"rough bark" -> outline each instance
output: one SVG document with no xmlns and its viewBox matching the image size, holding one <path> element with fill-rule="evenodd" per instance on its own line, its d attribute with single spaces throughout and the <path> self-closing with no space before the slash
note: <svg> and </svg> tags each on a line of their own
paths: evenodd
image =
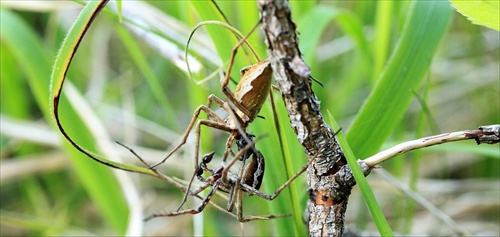
<svg viewBox="0 0 500 237">
<path fill-rule="evenodd" d="M 259 0 L 258 4 L 261 15 L 262 27 L 268 48 L 267 52 L 274 73 L 274 77 L 279 87 L 290 119 L 291 125 L 296 134 L 299 141 L 303 146 L 309 159 L 314 159 L 308 170 L 309 200 L 308 204 L 309 218 L 309 230 L 310 236 L 342 236 L 344 229 L 344 217 L 350 192 L 355 183 L 352 173 L 345 159 L 343 152 L 336 140 L 334 131 L 325 123 L 320 111 L 320 103 L 311 88 L 310 69 L 302 59 L 294 24 L 291 18 L 291 10 L 288 1 L 280 0 Z"/>
</svg>

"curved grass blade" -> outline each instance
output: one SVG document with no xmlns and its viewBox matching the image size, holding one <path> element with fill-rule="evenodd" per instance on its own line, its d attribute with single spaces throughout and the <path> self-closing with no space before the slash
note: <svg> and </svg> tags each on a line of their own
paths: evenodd
<svg viewBox="0 0 500 237">
<path fill-rule="evenodd" d="M 226 61 L 230 57 L 233 47 L 237 44 L 239 40 L 233 33 L 229 32 L 225 29 L 221 29 L 220 27 L 207 27 L 206 30 L 212 40 L 218 54 L 221 58 L 222 62 Z M 190 3 L 202 21 L 216 21 L 223 22 L 225 21 L 224 17 L 213 3 L 209 1 L 190 1 Z M 237 54 L 235 59 L 233 68 L 239 69 L 253 63 L 248 61 L 244 56 L 244 54 Z M 239 74 L 236 69 L 231 73 L 231 77 L 238 78 Z"/>
<path fill-rule="evenodd" d="M 21 70 L 26 76 L 29 81 L 29 85 L 39 107 L 46 117 L 47 121 L 51 121 L 50 107 L 47 101 L 49 94 L 47 87 L 49 83 L 51 63 L 51 53 L 47 51 L 35 32 L 31 31 L 29 26 L 13 13 L 5 9 L 0 9 L 2 19 L 0 22 L 2 31 L 0 36 L 2 45 L 6 47 L 13 55 Z M 127 226 L 127 209 L 125 201 L 116 179 L 110 170 L 106 167 L 99 165 L 92 161 L 69 145 L 69 143 L 64 143 L 64 146 L 73 162 L 76 171 L 90 195 L 99 207 L 103 214 L 106 221 L 110 223 L 118 233 L 124 233 Z M 73 131 L 78 131 L 84 141 L 91 147 L 93 139 L 89 136 L 76 113 L 69 107 L 63 106 L 60 111 L 73 121 L 68 127 Z"/>
<path fill-rule="evenodd" d="M 51 101 L 53 117 L 59 130 L 72 145 L 81 152 L 98 162 L 117 169 L 157 176 L 151 170 L 136 166 L 123 164 L 106 159 L 93 154 L 78 144 L 68 135 L 59 118 L 59 102 L 66 74 L 69 68 L 72 59 L 83 37 L 95 18 L 104 7 L 108 1 L 108 0 L 97 2 L 90 2 L 85 8 L 68 33 L 62 44 L 55 61 L 51 77 L 52 100 Z"/>
<path fill-rule="evenodd" d="M 186 43 L 185 50 L 185 57 L 188 75 L 188 78 L 193 81 L 192 74 L 189 64 L 188 56 L 189 50 L 189 45 L 196 31 L 201 27 L 207 25 L 213 25 L 220 26 L 227 29 L 236 35 L 238 39 L 242 39 L 244 37 L 241 32 L 237 30 L 237 29 L 226 23 L 218 21 L 203 21 L 196 25 L 191 32 Z M 260 60 L 257 54 L 254 50 L 250 45 L 246 39 L 243 43 L 249 47 L 253 55 L 257 61 L 261 61 Z M 198 85 L 203 83 L 214 76 L 216 75 L 212 74 L 210 76 L 204 79 L 194 82 Z M 222 67 L 226 64 L 225 62 Z"/>
</svg>

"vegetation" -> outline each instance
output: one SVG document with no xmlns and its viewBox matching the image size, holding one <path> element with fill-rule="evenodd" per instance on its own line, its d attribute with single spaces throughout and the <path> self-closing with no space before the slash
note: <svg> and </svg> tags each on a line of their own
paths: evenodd
<svg viewBox="0 0 500 237">
<path fill-rule="evenodd" d="M 61 139 L 50 116 L 49 80 L 55 55 L 69 27 L 82 9 L 79 4 L 48 1 L 26 8 L 13 2 L 3 2 L 0 15 L 1 115 L 1 204 L 0 235 L 130 234 L 161 235 L 199 234 L 214 235 L 290 235 L 306 233 L 304 229 L 289 227 L 297 218 L 253 222 L 241 225 L 234 219 L 210 206 L 201 215 L 154 219 L 143 224 L 141 215 L 173 211 L 181 202 L 182 192 L 161 180 L 143 175 L 114 170 L 87 158 Z M 196 83 L 227 64 L 232 48 L 237 41 L 231 32 L 219 26 L 206 26 L 194 35 L 190 48 L 192 80 L 186 74 L 183 52 L 189 33 L 198 22 L 209 20 L 225 21 L 211 2 L 166 1 L 136 2 L 123 1 L 123 23 L 109 5 L 96 20 L 82 42 L 66 78 L 77 90 L 67 87 L 63 94 L 61 120 L 73 138 L 84 147 L 106 158 L 119 158 L 121 163 L 142 166 L 126 149 L 117 145 L 102 147 L 107 137 L 132 147 L 151 164 L 161 159 L 178 141 L 194 111 L 212 93 L 223 99 L 218 78 L 202 83 Z M 293 16 L 300 34 L 301 50 L 315 77 L 325 85 L 313 84 L 313 88 L 320 101 L 324 115 L 330 113 L 341 126 L 354 153 L 361 159 L 379 150 L 379 144 L 386 147 L 406 140 L 444 132 L 476 128 L 480 125 L 499 123 L 500 38 L 497 31 L 474 25 L 456 13 L 433 57 L 419 63 L 423 65 L 432 61 L 431 68 L 414 91 L 405 91 L 414 98 L 401 119 L 383 117 L 384 110 L 391 110 L 390 100 L 380 105 L 380 110 L 363 115 L 366 120 L 351 126 L 364 102 L 384 73 L 384 69 L 403 31 L 412 1 L 332 2 L 294 1 L 292 5 Z M 427 148 L 383 163 L 384 168 L 407 186 L 429 200 L 471 234 L 499 234 L 499 146 L 477 146 L 470 141 Z M 287 152 L 293 161 L 292 168 L 285 168 L 270 104 L 266 103 L 260 114 L 266 119 L 257 119 L 248 130 L 262 138 L 256 145 L 266 158 L 266 174 L 263 190 L 270 194 L 285 181 L 290 170 L 295 171 L 305 164 L 307 159 L 288 123 L 286 112 L 277 91 L 275 97 Z M 444 235 L 454 234 L 457 228 L 435 220 L 431 211 L 414 202 L 411 195 L 398 192 L 394 185 L 375 170 L 368 181 L 394 233 Z M 292 196 L 288 189 L 272 202 L 246 196 L 244 204 L 245 213 L 255 215 L 303 213 L 292 206 L 292 198 L 304 209 L 308 194 L 305 178 L 293 183 L 298 193 Z M 253 1 L 220 1 L 219 5 L 230 23 L 245 35 L 260 18 Z M 193 140 L 161 168 L 162 173 L 185 180 L 193 173 Z M 348 207 L 347 226 L 375 233 L 376 228 L 356 188 Z M 215 150 L 221 156 L 227 135 L 203 128 L 202 154 Z M 378 135 L 385 127 L 372 127 L 373 121 L 383 120 L 395 127 L 386 137 L 358 138 L 351 131 L 371 131 Z M 255 32 L 249 40 L 262 59 L 266 57 L 266 48 L 260 32 Z M 252 63 L 240 49 L 235 69 Z M 226 202 L 222 196 L 216 196 L 214 201 L 225 208 Z M 200 200 L 189 200 L 185 208 L 196 207 Z M 238 70 L 232 70 L 232 78 L 239 78 Z M 416 57 L 418 53 L 409 51 L 406 57 Z M 393 102 L 402 99 L 395 95 Z"/>
</svg>

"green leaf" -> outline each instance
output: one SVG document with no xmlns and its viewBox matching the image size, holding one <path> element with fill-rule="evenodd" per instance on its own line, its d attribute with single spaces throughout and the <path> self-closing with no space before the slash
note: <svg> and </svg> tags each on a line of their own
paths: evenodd
<svg viewBox="0 0 500 237">
<path fill-rule="evenodd" d="M 450 1 L 455 9 L 469 20 L 475 24 L 482 25 L 495 30 L 500 31 L 500 1 L 496 0 L 484 0 L 480 1 L 468 0 L 450 0 Z"/>
<path fill-rule="evenodd" d="M 354 152 L 359 159 L 377 152 L 399 123 L 407 109 L 414 95 L 411 91 L 416 91 L 422 82 L 438 46 L 448 27 L 451 18 L 452 12 L 448 3 L 444 1 L 415 1 L 412 7 L 401 37 L 389 62 L 361 109 L 348 131 L 347 138 Z"/>
</svg>

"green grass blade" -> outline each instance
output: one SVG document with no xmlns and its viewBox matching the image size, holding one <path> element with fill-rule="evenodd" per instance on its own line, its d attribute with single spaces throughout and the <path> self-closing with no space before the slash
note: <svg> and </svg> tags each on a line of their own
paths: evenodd
<svg viewBox="0 0 500 237">
<path fill-rule="evenodd" d="M 355 119 L 346 137 L 358 158 L 365 157 L 376 152 L 396 127 L 408 107 L 413 96 L 411 91 L 416 89 L 422 82 L 425 74 L 428 70 L 433 56 L 439 43 L 448 27 L 452 13 L 448 2 L 442 1 L 415 1 L 401 37 L 395 50 L 385 70 Z"/>
<path fill-rule="evenodd" d="M 27 83 L 26 80 L 23 80 L 23 76 L 21 72 L 17 69 L 16 65 L 16 61 L 12 60 L 1 60 L 0 63 L 1 65 L 0 76 L 3 80 L 0 80 L 0 89 L 1 87 L 0 96 L 0 109 L 2 114 L 7 114 L 12 116 L 16 118 L 29 118 L 31 113 L 30 108 L 30 100 L 16 100 L 16 104 L 11 102 L 12 98 L 20 98 L 26 94 L 25 89 Z M 9 51 L 5 44 L 1 44 L 0 52 L 1 58 L 12 58 L 14 57 Z"/>
<path fill-rule="evenodd" d="M 5 44 L 13 54 L 15 59 L 28 76 L 29 84 L 39 106 L 42 110 L 47 121 L 51 121 L 50 108 L 46 98 L 49 98 L 49 91 L 47 85 L 49 85 L 51 62 L 50 53 L 45 51 L 41 41 L 31 29 L 19 17 L 7 10 L 1 8 L 2 21 L 0 21 L 2 30 L 2 44 Z M 104 214 L 105 218 L 115 229 L 119 233 L 124 233 L 127 225 L 127 207 L 116 180 L 109 168 L 90 160 L 84 155 L 77 151 L 68 143 L 64 143 L 64 147 L 74 162 L 75 168 L 79 176 L 82 180 L 88 192 Z M 61 106 L 61 112 L 66 118 L 70 118 L 72 123 L 66 125 L 72 134 L 79 134 L 79 140 L 87 147 L 92 148 L 94 139 L 90 137 L 80 119 L 72 108 L 65 106 Z M 55 67 L 56 70 L 60 68 Z"/>
<path fill-rule="evenodd" d="M 123 20 L 122 9 L 122 0 L 116 0 L 117 9 L 117 13 L 119 21 L 120 22 L 124 21 Z"/>
<path fill-rule="evenodd" d="M 270 92 L 270 97 L 272 108 L 275 127 L 281 150 L 282 161 L 285 166 L 286 174 L 286 180 L 290 179 L 295 173 L 293 167 L 293 163 L 290 152 L 290 148 L 288 144 L 287 137 L 285 133 L 283 125 L 281 122 L 279 114 L 276 106 L 276 102 L 273 95 L 273 91 Z M 302 211 L 300 207 L 299 194 L 297 182 L 292 182 L 287 189 L 289 193 L 292 210 L 292 216 L 294 223 L 293 234 L 297 236 L 306 234 L 306 230 L 302 220 Z M 285 209 L 280 211 L 286 211 Z"/>
<path fill-rule="evenodd" d="M 373 81 L 375 82 L 378 77 L 382 71 L 387 60 L 387 54 L 389 50 L 389 46 L 391 33 L 391 26 L 393 21 L 394 21 L 392 12 L 393 6 L 396 4 L 392 1 L 379 1 L 377 4 L 377 9 L 375 26 L 376 30 L 375 38 L 373 44 L 373 60 L 374 64 L 373 69 Z"/>
<path fill-rule="evenodd" d="M 390 227 L 370 187 L 367 182 L 365 177 L 360 167 L 357 162 L 357 160 L 346 139 L 342 132 L 339 132 L 336 136 L 336 138 L 343 151 L 346 158 L 355 178 L 356 182 L 359 187 L 363 197 L 373 218 L 381 236 L 394 236 Z M 333 126 L 332 127 L 335 131 L 339 131 L 340 127 L 330 114 L 329 115 L 330 119 Z"/>
<path fill-rule="evenodd" d="M 300 47 L 302 52 L 304 52 L 304 59 L 311 69 L 313 76 L 317 78 L 325 84 L 327 89 L 321 88 L 315 91 L 318 97 L 322 99 L 327 106 L 331 102 L 336 105 L 328 108 L 336 114 L 350 109 L 353 104 L 338 102 L 341 100 L 352 97 L 362 85 L 366 83 L 366 78 L 371 76 L 370 74 L 372 67 L 370 49 L 367 39 L 363 31 L 363 23 L 361 18 L 357 15 L 347 10 L 328 6 L 320 5 L 313 8 L 297 21 L 299 31 L 308 37 L 300 37 Z M 335 72 L 339 74 L 332 77 L 332 73 L 324 73 L 324 68 L 317 61 L 321 39 L 324 38 L 324 32 L 332 31 L 332 27 L 334 29 L 340 28 L 350 39 L 353 43 L 356 53 L 355 60 L 351 65 L 357 69 L 350 72 L 349 78 L 342 77 L 342 72 Z M 341 59 L 336 59 L 329 64 L 334 67 Z M 327 85 L 333 81 L 330 85 L 336 93 L 328 93 L 333 90 Z M 330 27 L 334 23 L 336 24 Z"/>
<path fill-rule="evenodd" d="M 139 46 L 128 31 L 121 25 L 117 25 L 115 28 L 125 47 L 130 56 L 133 60 L 138 69 L 140 69 L 142 74 L 146 80 L 149 85 L 154 96 L 157 100 L 165 112 L 166 118 L 174 118 L 175 116 L 174 110 L 172 105 L 167 95 L 163 90 L 162 84 L 159 79 L 155 74 L 153 70 L 146 59 Z M 166 123 L 171 126 L 177 126 L 176 119 L 166 119 Z"/>
<path fill-rule="evenodd" d="M 356 45 L 360 56 L 365 64 L 369 64 L 370 60 L 370 55 L 367 41 L 364 35 L 361 21 L 354 15 L 344 10 L 327 6 L 317 6 L 305 14 L 298 22 L 299 29 L 302 35 L 306 35 L 308 38 L 301 39 L 300 46 L 302 51 L 307 52 L 304 56 L 305 61 L 309 63 L 311 67 L 315 67 L 316 50 L 320 40 L 329 23 L 334 20 L 351 39 Z"/>
<path fill-rule="evenodd" d="M 262 141 L 258 142 L 256 146 L 262 153 L 265 157 L 266 167 L 263 184 L 261 189 L 268 194 L 274 193 L 288 178 L 290 172 L 294 173 L 307 162 L 302 146 L 298 142 L 295 134 L 292 130 L 287 128 L 281 129 L 275 125 L 272 105 L 265 103 L 259 115 L 266 117 L 263 119 L 256 119 L 250 126 L 248 130 L 258 136 L 265 136 Z M 305 206 L 305 190 L 307 190 L 304 180 L 305 174 L 295 181 L 288 187 L 273 201 L 259 200 L 260 205 L 267 206 L 269 210 L 262 209 L 258 214 L 281 214 L 292 213 L 292 217 L 274 219 L 268 222 L 272 227 L 272 233 L 281 236 L 294 236 L 307 234 L 300 228 L 305 227 L 302 223 L 296 228 L 290 228 L 291 225 L 295 225 L 298 219 L 302 217 Z M 277 118 L 280 124 L 286 124 L 283 118 L 287 118 L 287 113 L 284 107 L 278 105 L 276 109 L 278 114 Z M 245 200 L 247 209 L 251 206 L 254 198 L 249 198 Z M 284 157 L 280 150 L 281 148 L 280 139 L 282 140 Z M 298 192 L 294 192 L 291 186 L 295 186 Z M 263 232 L 263 234 L 268 234 L 271 232 Z M 273 96 L 280 95 L 276 92 Z M 277 128 L 281 131 L 278 135 Z M 292 158 L 287 158 L 287 153 Z M 265 225 L 263 221 L 261 225 Z"/>
<path fill-rule="evenodd" d="M 90 24 L 102 6 L 97 4 L 103 2 L 91 2 L 84 10 L 71 28 L 63 42 L 55 60 L 51 77 L 50 88 L 52 92 L 52 98 L 59 98 L 65 78 L 66 73 L 79 43 Z M 105 158 L 96 156 L 82 147 L 89 148 L 93 146 L 95 138 L 89 145 L 78 145 L 71 137 L 67 136 L 65 137 L 71 142 L 73 146 L 93 159 L 108 166 L 129 171 L 147 174 L 155 176 L 155 174 L 150 170 L 146 168 L 114 162 Z M 65 130 L 61 125 L 59 128 L 64 135 L 66 129 L 69 134 L 80 134 L 83 132 L 71 132 L 70 123 Z M 63 113 L 58 113 L 57 108 L 52 108 L 53 116 L 58 118 L 58 114 L 67 114 Z M 91 136 L 87 131 L 82 134 L 87 134 Z M 53 102 L 51 99 L 51 104 L 58 104 Z M 75 113 L 73 116 L 79 117 Z"/>
</svg>

